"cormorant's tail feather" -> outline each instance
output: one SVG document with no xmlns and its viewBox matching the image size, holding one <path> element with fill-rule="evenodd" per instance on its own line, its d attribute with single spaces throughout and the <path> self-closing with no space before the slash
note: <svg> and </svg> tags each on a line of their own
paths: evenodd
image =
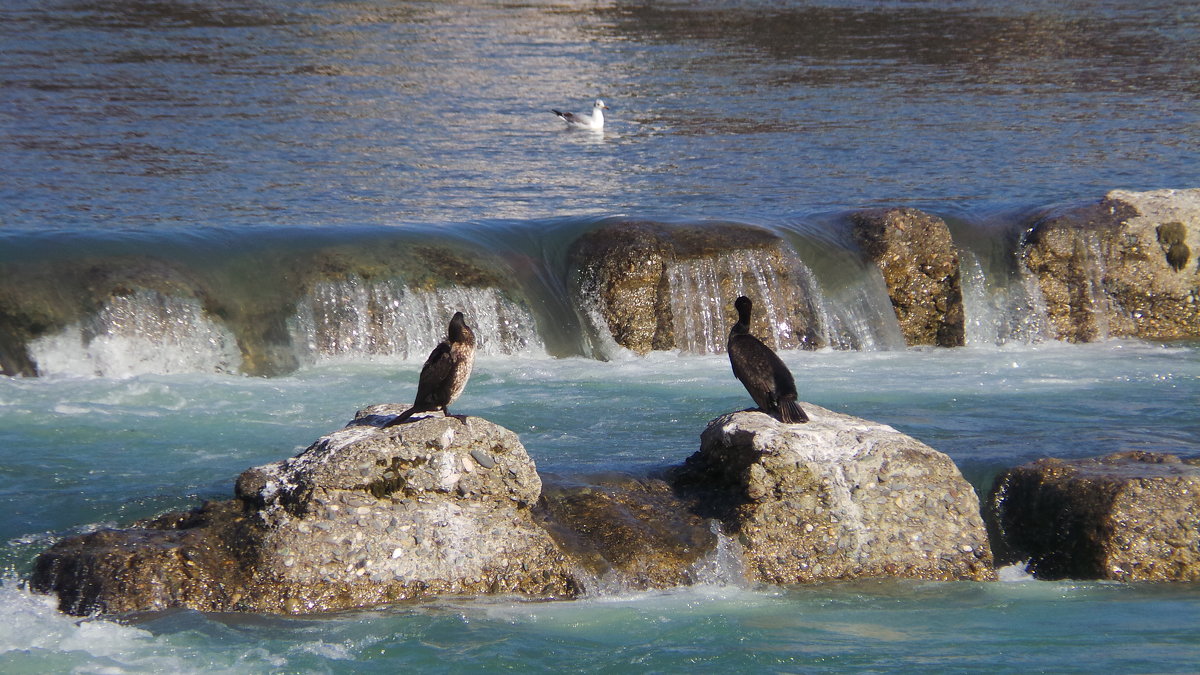
<svg viewBox="0 0 1200 675">
<path fill-rule="evenodd" d="M 386 428 L 398 425 L 406 421 L 414 414 L 421 411 L 418 406 L 414 406 L 382 425 L 381 428 Z"/>
<path fill-rule="evenodd" d="M 781 401 L 779 407 L 781 421 L 788 423 L 807 423 L 809 419 L 806 414 L 798 404 L 796 400 L 788 398 Z"/>
</svg>

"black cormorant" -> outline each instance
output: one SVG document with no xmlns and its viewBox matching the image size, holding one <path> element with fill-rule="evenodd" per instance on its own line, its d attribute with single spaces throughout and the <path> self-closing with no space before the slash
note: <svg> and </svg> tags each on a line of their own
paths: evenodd
<svg viewBox="0 0 1200 675">
<path fill-rule="evenodd" d="M 739 318 L 730 330 L 727 346 L 727 350 L 734 374 L 743 384 L 755 402 L 762 411 L 786 423 L 803 423 L 808 421 L 808 417 L 797 403 L 797 391 L 792 374 L 776 353 L 749 332 L 752 303 L 748 297 L 741 296 L 734 302 Z"/>
<path fill-rule="evenodd" d="M 416 397 L 412 407 L 382 426 L 389 427 L 402 423 L 416 413 L 440 410 L 448 416 L 447 406 L 456 400 L 465 387 L 472 370 L 475 351 L 475 337 L 461 312 L 456 312 L 449 323 L 447 337 L 432 351 L 421 370 Z"/>
</svg>

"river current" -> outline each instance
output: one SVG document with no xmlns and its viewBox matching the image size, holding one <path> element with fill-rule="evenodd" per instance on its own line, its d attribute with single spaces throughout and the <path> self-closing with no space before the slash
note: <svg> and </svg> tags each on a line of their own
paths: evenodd
<svg viewBox="0 0 1200 675">
<path fill-rule="evenodd" d="M 1003 270 L 1006 241 L 1040 208 L 1099 199 L 1109 190 L 1200 187 L 1200 8 L 1181 2 L 915 2 L 469 2 L 213 0 L 6 0 L 0 17 L 0 279 L 35 266 L 22 287 L 51 304 L 74 302 L 81 286 L 52 270 L 152 257 L 177 263 L 245 303 L 277 293 L 294 252 L 332 246 L 351 254 L 437 241 L 501 261 L 527 302 L 515 310 L 494 297 L 454 288 L 432 298 L 387 283 L 323 286 L 280 313 L 296 367 L 269 377 L 247 376 L 225 325 L 190 303 L 133 293 L 30 345 L 40 376 L 0 378 L 0 672 L 53 672 L 742 671 L 807 672 L 1193 672 L 1200 667 L 1200 586 L 1033 581 L 1013 566 L 994 584 L 855 581 L 783 588 L 748 585 L 716 557 L 705 584 L 659 593 L 609 588 L 577 602 L 528 602 L 512 598 L 446 599 L 310 618 L 170 612 L 112 620 L 70 618 L 22 587 L 36 555 L 59 538 L 229 496 L 239 471 L 293 455 L 370 403 L 410 400 L 422 359 L 443 329 L 449 305 L 465 307 L 489 342 L 456 411 L 485 417 L 516 431 L 540 469 L 561 474 L 650 469 L 684 461 L 710 418 L 751 404 L 722 355 L 702 347 L 639 357 L 596 341 L 570 303 L 562 251 L 577 234 L 608 218 L 755 224 L 781 234 L 810 268 L 833 328 L 826 350 L 784 352 L 805 401 L 892 425 L 950 455 L 983 497 L 998 470 L 1045 456 L 1082 457 L 1133 449 L 1200 455 L 1200 345 L 1113 340 L 1071 346 L 1047 338 L 1038 309 Z M 957 349 L 903 348 L 873 276 L 850 256 L 839 213 L 879 205 L 917 206 L 946 218 L 963 254 L 969 345 Z M 549 109 L 587 110 L 598 96 L 611 107 L 603 134 L 569 132 Z M 405 308 L 382 345 L 360 320 L 371 293 Z"/>
</svg>

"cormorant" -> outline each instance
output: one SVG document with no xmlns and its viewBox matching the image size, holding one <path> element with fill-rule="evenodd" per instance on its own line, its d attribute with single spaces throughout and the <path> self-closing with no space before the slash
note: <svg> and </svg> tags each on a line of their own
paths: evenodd
<svg viewBox="0 0 1200 675">
<path fill-rule="evenodd" d="M 797 391 L 792 374 L 776 353 L 749 332 L 752 303 L 748 297 L 741 296 L 734 302 L 739 318 L 730 330 L 727 346 L 727 350 L 734 374 L 743 384 L 755 402 L 762 411 L 786 423 L 808 423 L 808 418 L 797 402 Z"/>
<path fill-rule="evenodd" d="M 383 425 L 384 428 L 400 424 L 416 413 L 440 410 L 448 416 L 447 406 L 456 400 L 465 387 L 471 373 L 475 352 L 475 338 L 473 332 L 466 323 L 462 312 L 456 312 L 449 323 L 447 337 L 432 350 L 421 371 L 415 400 L 412 407 Z"/>
</svg>

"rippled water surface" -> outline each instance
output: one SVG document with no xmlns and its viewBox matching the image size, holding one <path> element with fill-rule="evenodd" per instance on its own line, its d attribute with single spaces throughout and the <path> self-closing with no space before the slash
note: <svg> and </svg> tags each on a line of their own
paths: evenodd
<svg viewBox="0 0 1200 675">
<path fill-rule="evenodd" d="M 287 266 L 297 251 L 352 244 L 359 250 L 392 250 L 427 237 L 487 252 L 534 299 L 512 348 L 483 356 L 458 409 L 513 428 L 543 471 L 647 470 L 686 459 L 708 419 L 750 404 L 721 354 L 610 354 L 611 362 L 584 358 L 558 261 L 572 236 L 607 216 L 767 224 L 793 244 L 845 321 L 887 315 L 886 296 L 850 309 L 866 276 L 830 224 L 832 211 L 881 204 L 917 205 L 946 216 L 965 255 L 970 347 L 950 350 L 894 349 L 894 325 L 864 332 L 863 351 L 786 352 L 806 401 L 896 426 L 950 455 L 981 493 L 1000 469 L 1044 456 L 1079 457 L 1136 449 L 1200 455 L 1200 353 L 1195 344 L 1058 344 L 1044 339 L 1022 295 L 1000 288 L 992 216 L 1098 197 L 1111 190 L 1200 187 L 1200 5 L 1162 0 L 1024 1 L 407 2 L 402 0 L 7 0 L 0 4 L 0 273 L 34 261 L 40 274 L 60 263 L 163 260 L 230 294 L 229 307 L 252 307 L 263 293 L 284 298 L 273 310 L 304 329 L 338 293 L 367 293 L 352 283 L 311 293 L 308 308 L 287 306 Z M 726 569 L 707 585 L 661 593 L 616 593 L 554 604 L 505 598 L 455 599 L 304 618 L 174 612 L 114 620 L 72 619 L 21 588 L 35 556 L 58 538 L 228 496 L 244 468 L 293 455 L 370 403 L 409 400 L 430 331 L 381 357 L 360 346 L 330 350 L 278 378 L 241 377 L 232 340 L 195 303 L 119 293 L 101 313 L 117 338 L 80 346 L 88 323 L 35 343 L 45 377 L 0 380 L 0 672 L 770 671 L 775 672 L 1194 672 L 1200 668 L 1200 595 L 1195 584 L 1035 583 L 1014 567 L 988 584 L 875 581 L 782 588 L 748 586 Z M 597 96 L 611 107 L 603 134 L 568 132 L 549 109 L 587 110 Z M 177 320 L 170 344 L 120 333 L 152 309 Z M 51 276 L 24 286 L 51 307 L 83 287 Z M 363 337 L 352 330 L 328 338 L 352 342 Z"/>
<path fill-rule="evenodd" d="M 662 593 L 607 592 L 581 601 L 542 603 L 503 598 L 432 601 L 321 617 L 203 616 L 189 611 L 136 617 L 122 625 L 61 617 L 46 600 L 19 589 L 34 556 L 58 537 L 230 496 L 236 475 L 250 466 L 294 455 L 319 435 L 342 426 L 359 406 L 410 397 L 418 366 L 414 361 L 336 361 L 271 380 L 220 375 L 0 379 L 1 510 L 0 612 L 16 629 L 0 636 L 0 671 L 109 666 L 129 671 L 348 672 L 418 668 L 436 671 L 523 669 L 596 671 L 635 669 L 678 671 L 696 667 L 814 671 L 983 669 L 1002 672 L 1191 671 L 1200 660 L 1200 597 L 1194 584 L 1123 584 L 1032 581 L 1016 568 L 1002 571 L 1005 581 L 979 584 L 875 581 L 790 588 L 746 586 L 731 568 L 717 569 L 712 584 Z M 807 401 L 894 425 L 950 455 L 983 494 L 999 470 L 1040 456 L 1076 457 L 1126 450 L 1192 452 L 1200 447 L 1200 422 L 1189 409 L 1200 396 L 1200 352 L 1193 347 L 1110 343 L 894 352 L 792 352 L 785 354 Z M 722 356 L 656 355 L 619 361 L 493 357 L 482 359 L 456 410 L 485 417 L 517 431 L 540 470 L 564 474 L 612 470 L 642 471 L 681 462 L 698 448 L 699 433 L 710 418 L 751 404 Z"/>
<path fill-rule="evenodd" d="M 114 227 L 445 222 L 605 213 L 662 213 L 748 218 L 882 202 L 965 204 L 1091 197 L 1111 188 L 1191 187 L 1197 178 L 1200 11 L 1192 2 L 783 2 L 623 3 L 351 2 L 11 0 L 0 11 L 0 117 L 1 215 L 4 227 Z M 612 106 L 605 134 L 566 133 L 549 108 L 584 111 L 598 95 Z"/>
</svg>

